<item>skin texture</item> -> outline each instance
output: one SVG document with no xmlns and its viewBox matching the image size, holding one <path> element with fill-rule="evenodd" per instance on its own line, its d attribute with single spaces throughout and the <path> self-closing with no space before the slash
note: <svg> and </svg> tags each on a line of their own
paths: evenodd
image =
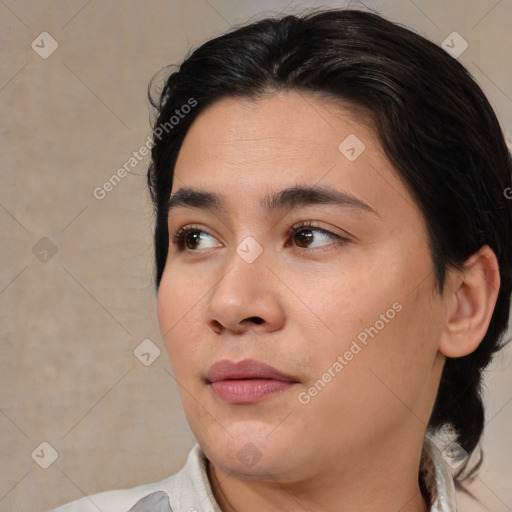
<svg viewBox="0 0 512 512">
<path fill-rule="evenodd" d="M 446 356 L 459 357 L 475 349 L 485 333 L 500 285 L 495 258 L 491 250 L 485 247 L 469 261 L 467 273 L 449 270 L 443 296 L 436 289 L 423 216 L 383 151 L 371 127 L 353 110 L 319 97 L 291 92 L 270 93 L 259 99 L 229 98 L 220 100 L 201 113 L 188 132 L 178 157 L 171 196 L 181 187 L 195 187 L 222 195 L 225 208 L 216 212 L 194 207 L 176 207 L 169 216 L 170 249 L 158 296 L 158 320 L 190 426 L 210 462 L 209 475 L 217 501 L 224 511 L 281 510 L 413 512 L 429 510 L 418 486 L 418 470 L 422 444 Z M 226 359 L 236 362 L 250 358 L 273 366 L 299 381 L 285 391 L 253 404 L 229 404 L 216 397 L 204 376 L 213 363 Z M 366 202 L 377 214 L 359 208 L 317 204 L 268 213 L 259 203 L 266 194 L 297 185 L 328 185 Z M 383 317 L 388 320 L 384 325 L 339 372 L 332 369 L 359 334 Z M 179 229 L 190 225 L 204 232 L 199 244 L 180 248 L 172 239 Z M 364 151 L 352 162 L 337 147 L 352 133 L 366 145 Z M 264 250 L 252 263 L 247 263 L 235 250 L 249 236 Z M 331 380 L 305 404 L 298 400 L 327 372 L 331 369 Z M 308 241 L 293 234 L 291 227 L 312 221 Z M 390 320 L 386 313 L 395 303 L 402 307 Z M 250 451 L 249 462 L 239 455 Z M 340 242 L 328 232 L 348 239 Z"/>
</svg>

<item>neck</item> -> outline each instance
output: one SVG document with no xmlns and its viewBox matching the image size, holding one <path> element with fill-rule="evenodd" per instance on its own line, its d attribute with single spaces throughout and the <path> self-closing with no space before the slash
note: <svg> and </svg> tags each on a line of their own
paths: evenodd
<svg viewBox="0 0 512 512">
<path fill-rule="evenodd" d="M 358 467 L 357 471 L 330 472 L 320 476 L 296 483 L 285 483 L 271 477 L 265 480 L 246 480 L 225 472 L 208 463 L 208 473 L 214 497 L 223 512 L 250 512 L 257 510 L 263 512 L 279 510 L 285 512 L 295 512 L 299 510 L 319 512 L 345 512 L 357 510 L 359 512 L 427 512 L 431 509 L 427 503 L 428 497 L 423 495 L 418 480 L 419 457 L 415 458 L 414 463 L 407 465 L 399 458 L 390 456 L 388 464 L 379 464 L 374 462 L 370 465 L 357 465 L 347 464 L 348 469 Z"/>
</svg>

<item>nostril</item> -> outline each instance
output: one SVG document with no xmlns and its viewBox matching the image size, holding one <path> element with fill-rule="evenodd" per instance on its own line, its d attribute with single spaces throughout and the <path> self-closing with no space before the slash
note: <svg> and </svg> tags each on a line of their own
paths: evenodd
<svg viewBox="0 0 512 512">
<path fill-rule="evenodd" d="M 222 332 L 223 328 L 222 324 L 216 320 L 213 320 L 212 324 L 212 330 L 216 333 L 218 334 Z"/>
<path fill-rule="evenodd" d="M 248 320 L 257 324 L 259 324 L 263 323 L 264 320 L 260 317 L 254 316 L 247 319 Z"/>
</svg>

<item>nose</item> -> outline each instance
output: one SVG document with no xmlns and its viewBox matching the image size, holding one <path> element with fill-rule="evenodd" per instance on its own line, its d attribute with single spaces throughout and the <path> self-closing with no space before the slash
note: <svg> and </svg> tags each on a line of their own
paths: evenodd
<svg viewBox="0 0 512 512">
<path fill-rule="evenodd" d="M 269 268 L 262 253 L 252 264 L 247 262 L 235 252 L 230 260 L 223 275 L 210 292 L 203 313 L 203 319 L 210 329 L 217 334 L 228 332 L 235 334 L 240 334 L 250 330 L 257 332 L 270 332 L 278 330 L 284 325 L 285 315 L 283 305 L 283 284 L 275 274 Z"/>
</svg>

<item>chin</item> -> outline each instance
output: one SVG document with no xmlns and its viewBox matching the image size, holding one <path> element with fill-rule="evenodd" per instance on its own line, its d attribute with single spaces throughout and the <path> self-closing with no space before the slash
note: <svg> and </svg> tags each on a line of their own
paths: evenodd
<svg viewBox="0 0 512 512">
<path fill-rule="evenodd" d="M 282 483 L 296 481 L 306 475 L 300 475 L 299 468 L 308 467 L 307 460 L 307 453 L 296 447 L 301 445 L 300 441 L 294 441 L 294 436 L 288 431 L 282 430 L 279 436 L 275 431 L 270 436 L 267 424 L 263 430 L 259 422 L 240 422 L 236 425 L 231 425 L 220 433 L 218 429 L 212 430 L 192 429 L 204 453 L 214 466 L 241 479 L 268 479 L 273 480 L 277 477 Z"/>
</svg>

